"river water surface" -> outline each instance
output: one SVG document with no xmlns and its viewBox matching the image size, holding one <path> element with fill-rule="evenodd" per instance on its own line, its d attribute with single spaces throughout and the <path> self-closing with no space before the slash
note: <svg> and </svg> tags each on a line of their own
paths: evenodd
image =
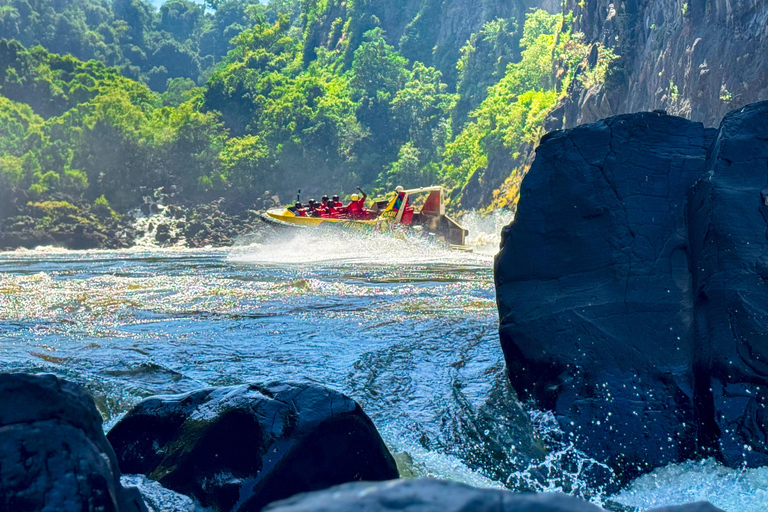
<svg viewBox="0 0 768 512">
<path fill-rule="evenodd" d="M 379 237 L 369 238 L 319 237 L 277 238 L 261 243 L 224 250 L 143 249 L 115 252 L 72 252 L 49 249 L 0 253 L 0 371 L 51 372 L 81 384 L 92 392 L 109 428 L 132 405 L 148 395 L 186 392 L 204 386 L 273 380 L 303 380 L 328 386 L 354 397 L 371 417 L 392 451 L 408 453 L 413 473 L 461 481 L 476 486 L 500 487 L 520 479 L 505 479 L 464 456 L 467 441 L 457 427 L 467 410 L 481 406 L 505 370 L 499 345 L 492 263 L 502 218 L 484 222 L 472 221 L 474 252 L 453 251 L 424 241 Z M 667 466 L 634 482 L 631 487 L 611 499 L 642 509 L 706 498 L 729 512 L 768 511 L 768 470 L 727 470 L 712 461 Z M 190 502 L 135 476 L 127 480 L 141 485 L 157 510 L 192 510 Z M 596 502 L 606 498 L 594 491 Z M 533 418 L 547 416 L 532 410 Z M 558 464 L 556 456 L 545 464 Z"/>
</svg>

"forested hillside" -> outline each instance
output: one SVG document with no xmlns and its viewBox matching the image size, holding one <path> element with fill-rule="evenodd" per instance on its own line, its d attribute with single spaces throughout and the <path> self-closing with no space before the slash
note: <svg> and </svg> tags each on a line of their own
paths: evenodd
<svg viewBox="0 0 768 512">
<path fill-rule="evenodd" d="M 7 216 L 44 201 L 108 205 L 119 214 L 139 204 L 143 195 L 162 186 L 187 202 L 200 202 L 222 197 L 246 209 L 268 189 L 288 199 L 297 187 L 310 191 L 353 191 L 356 184 L 384 192 L 399 184 L 407 187 L 443 183 L 454 191 L 454 206 L 460 206 L 461 191 L 473 175 L 500 156 L 513 159 L 535 143 L 546 117 L 590 49 L 570 32 L 571 17 L 539 10 L 521 13 L 524 19 L 493 17 L 501 8 L 484 4 L 474 19 L 479 29 L 464 41 L 442 42 L 430 52 L 431 38 L 416 44 L 416 24 L 433 25 L 435 13 L 425 7 L 408 22 L 380 18 L 394 9 L 375 2 L 342 3 L 273 1 L 264 7 L 249 1 L 208 2 L 207 8 L 181 0 L 169 0 L 157 12 L 139 0 L 91 0 L 32 4 L 33 0 L 5 0 L 2 12 L 5 39 L 0 45 L 0 90 L 5 127 L 2 144 L 3 213 Z M 211 70 L 212 62 L 230 48 L 225 58 Z M 162 48 L 173 48 L 165 65 Z"/>
<path fill-rule="evenodd" d="M 332 192 L 350 193 L 358 184 L 375 193 L 403 187 L 443 184 L 451 190 L 451 209 L 513 207 L 534 147 L 545 131 L 631 108 L 661 107 L 684 113 L 716 112 L 763 93 L 751 83 L 764 71 L 758 64 L 747 71 L 730 62 L 744 79 L 740 84 L 711 84 L 713 73 L 721 81 L 722 68 L 701 68 L 697 80 L 708 88 L 698 91 L 682 78 L 673 78 L 650 99 L 635 99 L 628 93 L 641 87 L 633 76 L 678 77 L 674 56 L 685 52 L 687 38 L 705 34 L 700 25 L 723 14 L 695 3 L 681 13 L 679 35 L 648 24 L 651 17 L 662 24 L 664 18 L 643 3 L 610 7 L 600 1 L 568 2 L 564 13 L 559 3 L 546 0 L 405 0 L 272 0 L 264 6 L 253 0 L 209 0 L 203 5 L 183 0 L 167 0 L 158 10 L 142 0 L 0 0 L 0 152 L 0 212 L 5 218 L 28 213 L 36 205 L 53 201 L 66 209 L 97 208 L 117 216 L 140 204 L 142 197 L 159 188 L 173 192 L 176 200 L 195 205 L 222 197 L 234 209 L 252 208 L 268 190 L 288 201 L 299 187 L 311 195 Z M 678 37 L 676 45 L 654 57 L 660 39 Z M 738 28 L 730 17 L 720 35 Z M 756 35 L 748 44 L 758 48 L 766 42 Z"/>
</svg>

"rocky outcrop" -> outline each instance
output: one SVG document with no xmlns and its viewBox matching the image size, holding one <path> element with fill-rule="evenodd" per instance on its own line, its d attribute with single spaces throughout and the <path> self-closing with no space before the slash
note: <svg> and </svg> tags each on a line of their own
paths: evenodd
<svg viewBox="0 0 768 512">
<path fill-rule="evenodd" d="M 692 191 L 688 207 L 691 268 L 693 275 L 693 297 L 695 301 L 695 333 L 693 350 L 701 420 L 705 422 L 708 444 L 730 465 L 736 467 L 745 462 L 751 466 L 768 465 L 768 294 L 768 101 L 731 113 L 724 119 L 707 161 L 707 175 Z"/>
<path fill-rule="evenodd" d="M 114 452 L 104 436 L 101 418 L 91 397 L 80 387 L 51 375 L 0 374 L 0 488 L 0 510 L 16 511 L 53 510 L 67 512 L 97 511 L 134 512 L 147 511 L 137 490 L 124 488 L 120 485 L 120 474 Z"/>
<path fill-rule="evenodd" d="M 609 116 L 642 110 L 662 109 L 711 126 L 718 124 L 726 113 L 739 106 L 768 99 L 768 61 L 764 57 L 768 51 L 768 3 L 749 0 L 702 0 L 668 1 L 634 0 L 619 2 L 612 0 L 567 0 L 564 10 L 574 14 L 574 30 L 585 33 L 587 41 L 599 42 L 613 48 L 620 57 L 609 71 L 608 83 L 586 90 L 575 80 L 567 102 L 567 126 L 571 127 Z"/>
<path fill-rule="evenodd" d="M 204 506 L 220 511 L 257 511 L 270 502 L 304 492 L 321 489 L 356 480 L 384 480 L 398 477 L 396 465 L 371 421 L 352 399 L 326 388 L 307 384 L 269 383 L 205 389 L 178 396 L 159 396 L 146 399 L 129 412 L 107 435 L 114 447 L 122 470 L 127 473 L 143 473 L 168 488 L 195 498 Z"/>
<path fill-rule="evenodd" d="M 272 512 L 354 512 L 362 510 L 369 512 L 407 511 L 412 512 L 489 512 L 602 512 L 603 508 L 573 497 L 555 493 L 537 494 L 519 494 L 498 490 L 473 488 L 459 483 L 425 479 L 400 481 L 377 483 L 353 483 L 318 492 L 300 495 L 271 505 L 265 510 Z M 659 509 L 653 512 L 723 512 L 710 504 L 701 503 L 689 505 Z"/>
<path fill-rule="evenodd" d="M 768 140 L 765 136 L 768 103 L 748 107 L 727 116 L 712 147 L 714 132 L 697 123 L 658 113 L 624 115 L 544 137 L 523 186 L 516 221 L 505 229 L 496 268 L 501 340 L 513 385 L 520 394 L 555 412 L 561 425 L 588 454 L 613 466 L 624 479 L 658 466 L 711 453 L 730 465 L 768 463 L 764 407 L 767 370 L 764 348 L 768 327 L 764 281 L 768 277 L 765 199 L 768 185 Z"/>
<path fill-rule="evenodd" d="M 503 249 L 496 262 L 496 282 L 501 324 L 501 340 L 513 385 L 523 399 L 535 398 L 542 406 L 556 412 L 567 429 L 580 437 L 587 453 L 601 460 L 613 459 L 616 466 L 637 472 L 694 456 L 696 448 L 692 374 L 677 369 L 691 367 L 693 309 L 685 244 L 684 206 L 686 192 L 701 175 L 710 138 L 702 125 L 679 118 L 650 113 L 622 116 L 544 137 L 531 170 L 524 181 L 516 221 L 504 231 Z M 663 444 L 647 441 L 664 439 Z"/>
</svg>

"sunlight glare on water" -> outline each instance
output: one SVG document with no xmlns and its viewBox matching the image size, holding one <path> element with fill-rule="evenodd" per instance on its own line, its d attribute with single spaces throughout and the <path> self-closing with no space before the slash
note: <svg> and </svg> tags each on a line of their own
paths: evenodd
<svg viewBox="0 0 768 512">
<path fill-rule="evenodd" d="M 493 460 L 463 458 L 470 440 L 461 419 L 486 403 L 495 381 L 504 377 L 492 269 L 493 254 L 498 250 L 499 232 L 510 216 L 485 218 L 470 213 L 461 220 L 474 232 L 468 241 L 472 252 L 452 250 L 429 239 L 382 235 L 363 237 L 317 235 L 279 236 L 264 243 L 219 250 L 137 248 L 129 251 L 64 251 L 56 248 L 0 253 L 0 371 L 51 372 L 86 386 L 109 425 L 139 400 L 153 394 L 185 392 L 205 386 L 276 380 L 313 381 L 350 395 L 368 412 L 393 453 L 407 452 L 412 474 L 457 480 L 474 486 L 564 490 L 605 500 L 599 488 L 586 489 L 589 474 L 601 468 L 558 436 L 550 413 L 532 412 L 539 434 L 550 442 L 551 456 L 535 465 L 501 478 L 488 476 Z M 739 472 L 708 462 L 667 466 L 639 479 L 613 499 L 638 510 L 708 498 L 728 512 L 768 511 L 766 468 Z M 192 510 L 196 505 L 140 477 L 125 477 L 141 486 L 159 510 Z M 535 480 L 542 473 L 551 478 L 545 482 Z"/>
</svg>

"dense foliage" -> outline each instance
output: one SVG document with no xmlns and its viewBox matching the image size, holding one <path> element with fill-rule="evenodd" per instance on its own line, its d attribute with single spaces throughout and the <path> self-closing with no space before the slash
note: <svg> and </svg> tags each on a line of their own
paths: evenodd
<svg viewBox="0 0 768 512">
<path fill-rule="evenodd" d="M 440 71 L 418 59 L 422 52 L 413 29 L 404 30 L 399 51 L 363 2 L 322 31 L 334 0 L 274 0 L 264 7 L 251 0 L 207 1 L 207 8 L 184 0 L 169 0 L 156 12 L 141 0 L 78 0 L 70 2 L 44 2 L 40 0 L 0 0 L 0 23 L 4 34 L 19 40 L 0 40 L 0 217 L 12 215 L 46 201 L 96 205 L 99 210 L 123 212 L 140 204 L 142 196 L 162 187 L 193 203 L 224 197 L 245 208 L 255 204 L 269 190 L 288 200 L 299 186 L 311 193 L 352 191 L 357 184 L 378 191 L 443 183 L 458 192 L 500 152 L 515 155 L 536 143 L 546 117 L 579 70 L 579 79 L 599 83 L 613 57 L 608 49 L 598 48 L 598 65 L 583 66 L 591 49 L 570 32 L 569 17 L 532 10 L 520 31 L 514 19 L 491 20 L 462 45 L 452 86 Z"/>
<path fill-rule="evenodd" d="M 250 24 L 249 9 L 254 8 L 267 12 L 256 0 L 232 0 L 215 2 L 216 10 L 206 12 L 204 5 L 188 0 L 167 0 L 157 12 L 151 4 L 142 0 L 0 0 L 0 36 L 17 40 L 27 47 L 41 45 L 53 53 L 70 54 L 82 60 L 95 59 L 108 65 L 118 67 L 125 76 L 144 82 L 157 91 L 165 90 L 168 79 L 183 77 L 202 85 L 218 61 L 231 49 L 230 40 Z"/>
</svg>

